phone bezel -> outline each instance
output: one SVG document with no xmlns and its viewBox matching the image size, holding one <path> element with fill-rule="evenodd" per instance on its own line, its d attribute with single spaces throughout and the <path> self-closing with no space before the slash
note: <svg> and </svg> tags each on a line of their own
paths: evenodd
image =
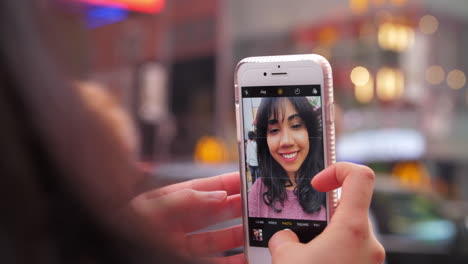
<svg viewBox="0 0 468 264">
<path fill-rule="evenodd" d="M 294 56 L 281 56 L 249 58 L 242 60 L 238 65 L 235 75 L 236 79 L 235 88 L 238 142 L 239 146 L 242 189 L 242 203 L 245 243 L 245 251 L 246 257 L 249 263 L 271 263 L 271 257 L 268 248 L 255 247 L 251 247 L 249 241 L 249 233 L 247 203 L 247 184 L 246 179 L 245 150 L 243 149 L 244 133 L 243 107 L 242 102 L 241 87 L 246 86 L 273 86 L 296 85 L 310 85 L 319 84 L 321 88 L 321 94 L 323 130 L 324 143 L 331 141 L 330 140 L 327 126 L 331 125 L 328 121 L 332 120 L 329 109 L 330 102 L 327 102 L 327 96 L 325 96 L 329 91 L 325 86 L 325 82 L 330 75 L 324 73 L 324 67 L 316 60 L 306 57 Z M 334 153 L 331 161 L 330 158 L 328 144 L 324 144 L 324 153 L 325 166 L 330 165 L 334 160 Z M 327 222 L 328 224 L 333 210 L 330 193 L 327 193 Z M 287 73 L 279 75 L 271 75 L 278 72 Z"/>
</svg>

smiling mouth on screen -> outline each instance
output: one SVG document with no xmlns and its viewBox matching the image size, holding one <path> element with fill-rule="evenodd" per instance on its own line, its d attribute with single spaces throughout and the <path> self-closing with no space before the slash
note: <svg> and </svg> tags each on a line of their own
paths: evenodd
<svg viewBox="0 0 468 264">
<path fill-rule="evenodd" d="M 289 162 L 293 162 L 297 159 L 298 155 L 298 152 L 300 151 L 294 151 L 296 152 L 280 153 L 280 154 L 284 161 Z"/>
</svg>

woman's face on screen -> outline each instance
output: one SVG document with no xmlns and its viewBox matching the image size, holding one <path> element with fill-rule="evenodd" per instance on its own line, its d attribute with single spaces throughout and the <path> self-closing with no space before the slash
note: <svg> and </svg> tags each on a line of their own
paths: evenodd
<svg viewBox="0 0 468 264">
<path fill-rule="evenodd" d="M 295 175 L 306 158 L 309 151 L 309 141 L 307 128 L 304 122 L 292 104 L 289 99 L 283 99 L 280 103 L 277 112 L 278 121 L 273 115 L 269 116 L 267 135 L 267 143 L 271 155 L 283 168 L 287 172 L 289 176 Z"/>
</svg>

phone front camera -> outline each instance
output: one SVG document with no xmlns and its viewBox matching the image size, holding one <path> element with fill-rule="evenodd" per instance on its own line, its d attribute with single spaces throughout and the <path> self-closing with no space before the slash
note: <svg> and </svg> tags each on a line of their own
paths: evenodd
<svg viewBox="0 0 468 264">
<path fill-rule="evenodd" d="M 267 73 L 265 72 L 262 74 L 265 76 L 267 76 Z"/>
<path fill-rule="evenodd" d="M 276 66 L 279 68 L 280 68 L 280 65 Z"/>
</svg>

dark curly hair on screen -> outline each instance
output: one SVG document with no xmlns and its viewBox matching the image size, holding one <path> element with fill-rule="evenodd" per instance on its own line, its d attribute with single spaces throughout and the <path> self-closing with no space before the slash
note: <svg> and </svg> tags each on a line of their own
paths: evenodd
<svg viewBox="0 0 468 264">
<path fill-rule="evenodd" d="M 295 178 L 297 184 L 293 192 L 297 195 L 301 206 L 306 213 L 313 213 L 319 211 L 322 205 L 325 205 L 325 194 L 317 191 L 311 185 L 311 181 L 314 176 L 324 168 L 322 133 L 322 129 L 320 119 L 321 118 L 320 111 L 315 111 L 306 97 L 297 97 L 277 98 L 263 98 L 258 109 L 257 116 L 257 146 L 259 170 L 260 176 L 268 190 L 263 195 L 263 199 L 266 204 L 276 212 L 281 212 L 286 198 L 286 185 L 291 184 L 288 176 L 285 170 L 272 157 L 268 148 L 267 139 L 268 121 L 271 115 L 276 119 L 282 119 L 278 116 L 281 112 L 282 100 L 289 100 L 297 111 L 299 115 L 305 122 L 309 138 L 309 152 L 306 158 L 296 174 Z M 281 206 L 278 209 L 278 202 Z"/>
</svg>

